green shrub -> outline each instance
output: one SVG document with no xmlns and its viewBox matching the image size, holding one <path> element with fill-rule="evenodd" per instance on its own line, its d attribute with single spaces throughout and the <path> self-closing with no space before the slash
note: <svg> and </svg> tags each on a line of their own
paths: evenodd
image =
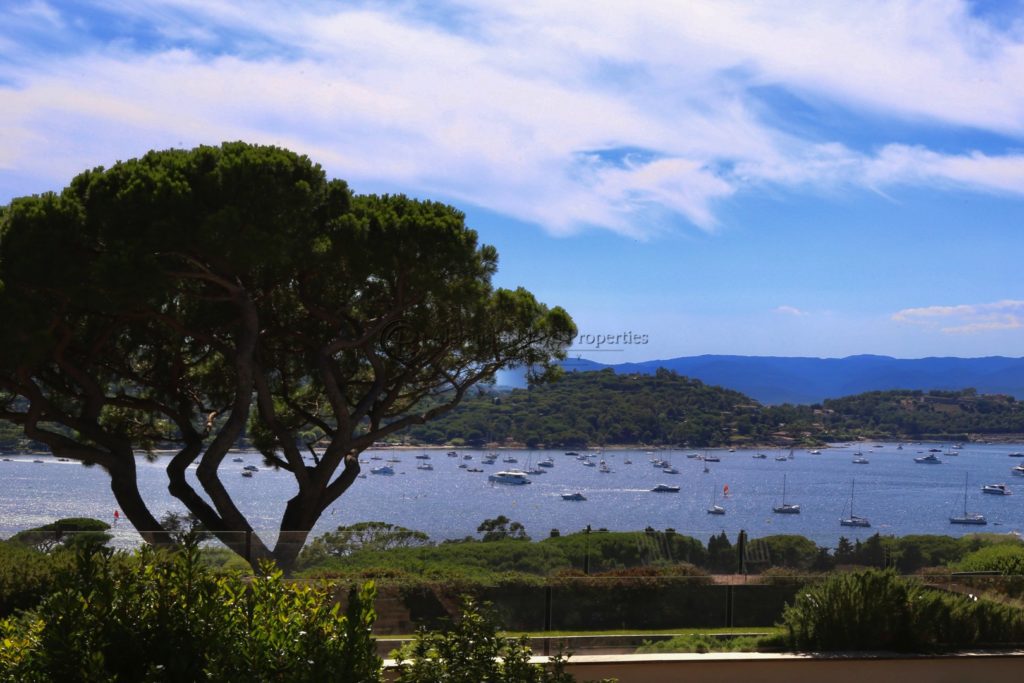
<svg viewBox="0 0 1024 683">
<path fill-rule="evenodd" d="M 42 526 L 21 531 L 11 537 L 10 542 L 29 546 L 41 551 L 49 551 L 62 547 L 69 548 L 103 546 L 113 537 L 105 531 L 110 530 L 110 525 L 103 521 L 91 518 L 79 518 L 64 518 Z"/>
<path fill-rule="evenodd" d="M 50 592 L 56 568 L 66 563 L 69 557 L 64 553 L 47 554 L 18 543 L 0 541 L 0 617 L 5 617 L 16 611 L 33 607 L 46 595 Z"/>
<path fill-rule="evenodd" d="M 442 631 L 419 630 L 414 640 L 394 653 L 398 666 L 397 683 L 434 683 L 438 681 L 454 683 L 570 683 L 575 679 L 563 669 L 568 658 L 560 654 L 552 657 L 547 666 L 530 664 L 531 651 L 526 637 L 506 638 L 499 635 L 497 623 L 490 611 L 481 608 L 471 599 L 465 599 L 461 619 Z"/>
<path fill-rule="evenodd" d="M 285 584 L 280 573 L 272 570 L 248 583 L 233 574 L 217 575 L 204 563 L 194 543 L 172 554 L 148 549 L 131 556 L 107 552 L 80 552 L 72 566 L 57 574 L 54 590 L 34 611 L 0 625 L 3 634 L 16 634 L 0 643 L 0 680 L 95 681 L 196 681 L 201 680 L 378 681 L 381 665 L 371 638 L 373 586 L 369 585 L 360 592 L 350 592 L 348 610 L 343 614 L 327 586 Z"/>
<path fill-rule="evenodd" d="M 918 581 L 901 578 L 891 571 L 870 570 L 856 573 L 830 575 L 819 583 L 799 592 L 793 605 L 785 609 L 783 620 L 791 646 L 801 650 L 871 650 L 924 651 L 995 645 L 1018 644 L 1024 642 L 1024 612 L 1018 607 L 971 595 L 951 593 L 923 587 Z"/>
<path fill-rule="evenodd" d="M 962 572 L 993 571 L 1008 576 L 1024 576 L 1024 544 L 1019 543 L 1011 544 L 1004 543 L 984 547 L 969 554 L 956 564 L 955 569 Z"/>
<path fill-rule="evenodd" d="M 915 647 L 914 629 L 924 625 L 913 623 L 911 601 L 919 589 L 917 585 L 901 579 L 890 571 L 867 570 L 859 572 L 830 575 L 821 582 L 799 592 L 793 605 L 783 612 L 783 622 L 788 631 L 791 644 L 800 650 L 859 650 L 876 649 L 911 650 Z"/>
</svg>

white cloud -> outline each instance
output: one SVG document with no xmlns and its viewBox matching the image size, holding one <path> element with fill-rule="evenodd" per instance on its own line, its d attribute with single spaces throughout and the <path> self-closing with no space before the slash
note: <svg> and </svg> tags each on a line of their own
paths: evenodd
<svg viewBox="0 0 1024 683">
<path fill-rule="evenodd" d="M 809 315 L 807 312 L 795 307 L 787 305 L 782 305 L 773 309 L 775 313 L 797 317 L 801 317 Z"/>
<path fill-rule="evenodd" d="M 139 46 L 140 39 L 88 40 L 80 51 L 47 50 L 26 39 L 15 63 L 0 67 L 0 168 L 62 186 L 76 170 L 141 154 L 148 149 L 238 139 L 286 145 L 322 161 L 330 173 L 353 182 L 476 204 L 566 234 L 594 225 L 642 239 L 681 217 L 705 231 L 715 229 L 718 203 L 766 184 L 815 191 L 821 188 L 921 185 L 1021 194 L 1024 156 L 1004 150 L 940 152 L 894 140 L 867 154 L 840 140 L 822 140 L 791 127 L 781 130 L 754 91 L 765 86 L 875 114 L 1024 136 L 1024 34 L 1018 30 L 997 30 L 973 17 L 959 0 L 832 2 L 541 2 L 494 3 L 463 0 L 433 6 L 434 16 L 406 4 L 260 3 L 254 5 L 215 0 L 153 0 L 131 3 L 94 0 L 93 6 L 119 13 L 159 34 L 167 46 Z M 32 21 L 64 45 L 74 44 L 80 22 L 65 21 L 53 6 L 38 2 L 15 5 L 19 28 Z M 0 9 L 0 24 L 16 15 Z M 0 202 L 12 192 L 0 185 Z"/>
<path fill-rule="evenodd" d="M 992 303 L 946 306 L 934 306 L 904 309 L 895 313 L 891 317 L 895 322 L 908 323 L 939 331 L 946 334 L 972 334 L 999 330 L 1018 329 L 1024 327 L 1024 301 L 1016 300 L 1004 300 Z"/>
</svg>

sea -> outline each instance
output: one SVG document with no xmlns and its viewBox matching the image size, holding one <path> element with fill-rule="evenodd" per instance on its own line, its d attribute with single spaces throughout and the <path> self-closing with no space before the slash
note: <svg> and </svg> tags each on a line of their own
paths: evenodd
<svg viewBox="0 0 1024 683">
<path fill-rule="evenodd" d="M 932 443 L 834 444 L 815 454 L 806 449 L 714 450 L 588 450 L 594 462 L 606 461 L 608 473 L 562 451 L 501 450 L 494 465 L 483 464 L 484 451 L 459 450 L 453 458 L 443 450 L 379 450 L 362 453 L 363 475 L 321 516 L 313 535 L 361 521 L 382 521 L 426 532 L 435 541 L 475 536 L 480 522 L 503 515 L 524 525 L 532 539 L 545 538 L 556 528 L 562 535 L 590 528 L 618 531 L 670 528 L 703 541 L 723 531 L 732 539 L 743 529 L 752 539 L 775 534 L 800 534 L 823 547 L 834 548 L 839 538 L 864 539 L 871 535 L 1018 533 L 1024 528 L 1024 476 L 1013 476 L 1010 468 L 1023 462 L 1024 443 L 963 444 L 962 448 Z M 115 543 L 128 546 L 139 538 L 118 510 L 104 470 L 44 455 L 6 455 L 0 463 L 0 538 L 65 517 L 91 517 L 115 523 Z M 286 500 L 298 490 L 290 473 L 265 467 L 258 452 L 239 452 L 225 459 L 220 478 L 264 541 L 272 544 Z M 139 487 L 155 515 L 185 510 L 168 492 L 165 469 L 169 455 L 152 462 L 138 460 Z M 517 486 L 489 483 L 488 475 L 496 471 L 528 468 L 550 457 L 555 465 L 529 477 L 531 484 Z M 967 512 L 986 516 L 986 526 L 953 525 L 949 518 Z M 871 528 L 843 527 L 838 521 L 850 513 L 851 501 L 854 513 L 871 521 Z M 983 494 L 982 485 L 1004 482 L 1014 495 Z M 775 514 L 771 508 L 783 502 L 800 505 L 801 514 Z M 922 464 L 914 461 L 934 449 L 941 464 Z M 371 469 L 389 463 L 395 475 L 370 474 Z M 653 459 L 667 460 L 678 475 L 654 466 Z M 652 492 L 658 484 L 680 487 L 677 493 Z M 250 479 L 240 475 L 247 463 L 260 468 Z M 581 492 L 586 501 L 566 501 L 563 493 Z M 725 515 L 707 514 L 713 503 L 725 507 Z M 721 462 L 704 462 L 703 456 L 717 456 Z M 868 464 L 853 463 L 858 451 Z M 430 462 L 432 470 L 416 468 Z"/>
</svg>

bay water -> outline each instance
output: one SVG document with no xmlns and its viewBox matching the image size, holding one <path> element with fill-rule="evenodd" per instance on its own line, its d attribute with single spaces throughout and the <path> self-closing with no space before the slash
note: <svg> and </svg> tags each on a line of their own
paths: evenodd
<svg viewBox="0 0 1024 683">
<path fill-rule="evenodd" d="M 946 444 L 877 444 L 836 445 L 813 455 L 806 449 L 782 450 L 761 449 L 765 459 L 753 458 L 757 450 L 699 451 L 721 458 L 719 463 L 686 456 L 694 451 L 607 450 L 594 454 L 594 461 L 605 460 L 612 472 L 604 473 L 563 452 L 501 450 L 494 465 L 482 464 L 483 451 L 460 450 L 457 457 L 448 457 L 442 449 L 365 451 L 362 477 L 322 516 L 313 534 L 362 521 L 377 520 L 427 532 L 434 541 L 473 536 L 481 521 L 501 515 L 522 523 L 534 540 L 547 536 L 553 528 L 568 534 L 587 527 L 620 531 L 669 528 L 704 540 L 724 530 L 732 540 L 742 528 L 753 538 L 774 534 L 800 534 L 825 547 L 835 547 L 838 538 L 863 539 L 877 532 L 887 535 L 929 534 L 960 535 L 973 532 L 1016 533 L 1024 529 L 1024 476 L 1013 476 L 1010 469 L 1024 460 L 1009 454 L 1024 451 L 1022 443 L 968 444 L 955 451 Z M 0 464 L 0 538 L 65 517 L 92 517 L 112 522 L 117 505 L 103 470 L 46 456 L 8 455 Z M 290 473 L 264 468 L 259 453 L 245 452 L 231 455 L 222 466 L 221 477 L 255 530 L 272 543 L 285 502 L 298 490 Z M 153 462 L 138 460 L 139 487 L 156 516 L 185 510 L 167 491 L 166 455 Z M 555 464 L 523 487 L 489 483 L 488 474 L 505 469 L 524 469 L 550 456 Z M 948 519 L 964 510 L 968 511 L 986 515 L 987 526 L 953 525 Z M 848 515 L 854 481 L 853 512 L 872 521 L 870 528 L 841 527 L 838 520 Z M 122 515 L 115 531 L 119 543 L 130 544 L 136 536 Z M 784 480 L 786 502 L 801 505 L 801 514 L 773 514 L 772 507 L 782 502 Z M 1005 483 L 1015 495 L 983 495 L 982 484 Z M 914 462 L 934 447 L 942 464 L 931 465 Z M 671 475 L 649 462 L 656 458 L 668 460 L 680 473 Z M 370 470 L 391 460 L 395 475 L 371 475 Z M 678 493 L 652 492 L 659 483 L 681 487 Z M 251 479 L 240 476 L 246 463 L 260 468 Z M 565 501 L 562 493 L 581 492 L 586 501 Z M 713 502 L 726 508 L 725 516 L 706 513 Z M 860 451 L 869 464 L 853 464 L 854 453 Z M 433 471 L 415 468 L 426 461 L 433 465 Z M 426 452 L 429 461 L 415 458 Z M 513 456 L 519 463 L 502 462 Z"/>
</svg>

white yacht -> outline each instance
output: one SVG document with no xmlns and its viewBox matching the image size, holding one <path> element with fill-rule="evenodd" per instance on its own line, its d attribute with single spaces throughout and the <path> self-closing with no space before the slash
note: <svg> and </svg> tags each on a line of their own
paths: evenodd
<svg viewBox="0 0 1024 683">
<path fill-rule="evenodd" d="M 930 453 L 924 456 L 914 458 L 914 462 L 921 464 L 942 464 L 942 462 L 934 453 Z"/>
<path fill-rule="evenodd" d="M 394 475 L 394 469 L 389 465 L 382 465 L 382 466 L 371 468 L 370 472 L 373 474 L 382 475 Z"/>
<path fill-rule="evenodd" d="M 660 484 L 650 490 L 653 492 L 679 492 L 681 487 L 671 485 Z"/>
<path fill-rule="evenodd" d="M 493 474 L 489 475 L 488 480 L 493 483 L 513 485 L 523 485 L 531 483 L 526 472 L 515 470 L 508 470 L 506 471 L 500 471 Z"/>
<path fill-rule="evenodd" d="M 996 483 L 994 484 L 986 484 L 981 487 L 982 492 L 987 494 L 1004 495 L 1011 495 L 1012 492 L 1005 483 Z"/>
</svg>

